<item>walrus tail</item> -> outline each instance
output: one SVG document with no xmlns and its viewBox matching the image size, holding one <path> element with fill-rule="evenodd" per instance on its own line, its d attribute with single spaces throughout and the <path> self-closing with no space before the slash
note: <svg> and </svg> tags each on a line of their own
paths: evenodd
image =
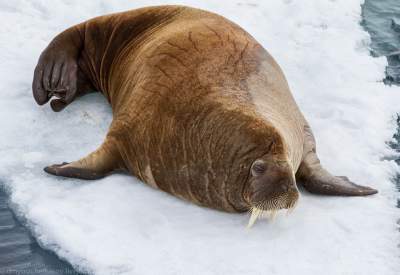
<svg viewBox="0 0 400 275">
<path fill-rule="evenodd" d="M 105 141 L 99 148 L 82 159 L 69 163 L 56 164 L 44 168 L 44 171 L 50 174 L 58 176 L 91 180 L 99 179 L 108 175 L 117 170 L 124 170 L 124 165 L 122 159 L 115 142 L 113 139 L 108 137 Z"/>
</svg>

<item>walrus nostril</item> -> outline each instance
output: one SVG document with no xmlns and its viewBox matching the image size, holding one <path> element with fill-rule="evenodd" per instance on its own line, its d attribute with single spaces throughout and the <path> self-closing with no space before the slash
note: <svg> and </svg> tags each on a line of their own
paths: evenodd
<svg viewBox="0 0 400 275">
<path fill-rule="evenodd" d="M 288 192 L 289 192 L 289 191 L 292 187 L 292 186 L 291 182 L 286 179 L 279 181 L 278 184 L 277 188 L 279 191 Z"/>
<path fill-rule="evenodd" d="M 280 187 L 282 191 L 287 192 L 289 191 L 289 185 L 285 183 L 283 183 L 283 185 L 282 183 Z"/>
</svg>

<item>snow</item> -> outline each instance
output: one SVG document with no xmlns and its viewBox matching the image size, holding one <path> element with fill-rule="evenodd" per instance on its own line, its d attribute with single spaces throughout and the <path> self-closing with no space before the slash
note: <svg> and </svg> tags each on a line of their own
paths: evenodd
<svg viewBox="0 0 400 275">
<path fill-rule="evenodd" d="M 0 181 L 8 191 L 14 209 L 27 224 L 40 244 L 71 263 L 77 270 L 99 274 L 398 274 L 400 269 L 399 252 L 400 235 L 396 224 L 400 211 L 395 205 L 397 194 L 390 179 L 399 169 L 391 159 L 394 153 L 384 143 L 390 140 L 395 128 L 393 117 L 400 103 L 400 88 L 384 86 L 381 81 L 386 63 L 384 58 L 371 58 L 368 50 L 369 38 L 359 25 L 361 8 L 359 0 L 261 1 L 145 1 L 18 0 L 0 2 L 0 153 Z M 49 164 L 75 160 L 94 150 L 102 141 L 112 118 L 110 108 L 100 95 L 90 95 L 76 102 L 60 113 L 53 113 L 49 107 L 36 106 L 31 95 L 31 80 L 38 56 L 53 36 L 69 26 L 98 15 L 144 6 L 165 3 L 181 3 L 217 12 L 240 24 L 268 49 L 283 68 L 297 102 L 314 130 L 322 163 L 335 174 L 348 176 L 353 180 L 379 189 L 379 195 L 362 198 L 346 198 L 315 196 L 303 191 L 298 206 L 288 218 L 281 212 L 274 222 L 263 220 L 247 231 L 248 214 L 228 214 L 198 207 L 146 186 L 130 176 L 116 175 L 94 182 L 55 178 L 42 172 L 42 168 Z"/>
</svg>

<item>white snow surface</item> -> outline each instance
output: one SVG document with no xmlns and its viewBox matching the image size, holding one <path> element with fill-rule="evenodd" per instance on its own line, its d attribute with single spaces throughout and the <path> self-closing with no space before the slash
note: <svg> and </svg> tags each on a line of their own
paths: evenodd
<svg viewBox="0 0 400 275">
<path fill-rule="evenodd" d="M 14 209 L 25 221 L 42 246 L 53 251 L 81 271 L 97 274 L 390 274 L 400 273 L 398 220 L 400 212 L 395 206 L 397 194 L 390 179 L 399 169 L 390 158 L 394 154 L 385 143 L 391 139 L 395 128 L 393 116 L 400 106 L 400 88 L 383 86 L 382 81 L 386 60 L 369 56 L 369 37 L 359 24 L 361 9 L 359 0 L 257 1 L 145 1 L 19 0 L 11 1 L 1 0 L 0 8 L 0 180 L 9 193 Z M 90 95 L 75 102 L 60 113 L 53 113 L 49 106 L 40 107 L 36 105 L 31 94 L 32 76 L 39 54 L 53 37 L 67 27 L 98 15 L 146 6 L 179 3 L 217 12 L 239 24 L 256 38 L 276 59 L 285 73 L 296 100 L 315 132 L 320 157 L 324 165 L 335 174 L 348 176 L 356 182 L 376 187 L 381 192 L 374 196 L 362 198 L 325 197 L 309 194 L 303 190 L 298 206 L 290 216 L 280 213 L 274 222 L 261 220 L 250 231 L 245 228 L 249 214 L 229 214 L 199 207 L 148 187 L 131 176 L 113 175 L 102 180 L 89 182 L 57 178 L 43 173 L 42 168 L 49 164 L 75 160 L 94 150 L 102 141 L 112 118 L 110 107 L 101 95 Z"/>
</svg>

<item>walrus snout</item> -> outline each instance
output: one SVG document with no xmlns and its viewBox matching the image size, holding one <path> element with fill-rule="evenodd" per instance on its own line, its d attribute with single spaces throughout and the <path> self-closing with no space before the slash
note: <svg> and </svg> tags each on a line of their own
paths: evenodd
<svg viewBox="0 0 400 275">
<path fill-rule="evenodd" d="M 260 159 L 255 161 L 251 167 L 250 178 L 248 183 L 247 198 L 251 207 L 255 207 L 266 210 L 289 208 L 298 200 L 298 191 L 293 173 L 290 167 L 287 163 L 277 162 L 268 162 Z"/>
<path fill-rule="evenodd" d="M 298 193 L 297 189 L 290 179 L 285 179 L 277 182 L 266 181 L 268 182 L 258 182 L 251 185 L 255 187 L 253 187 L 249 194 L 249 201 L 252 206 L 259 206 L 269 201 L 274 200 L 285 200 L 290 197 L 291 198 L 295 196 L 291 194 Z M 286 206 L 291 204 L 284 201 L 281 202 L 277 203 L 275 208 L 285 208 L 289 208 Z"/>
<path fill-rule="evenodd" d="M 299 198 L 299 192 L 296 185 L 294 174 L 289 164 L 284 161 L 280 161 L 257 159 L 251 166 L 249 182 L 245 194 L 251 211 L 251 215 L 248 226 L 251 227 L 257 219 L 259 217 L 264 215 L 269 212 L 271 213 L 271 217 L 274 217 L 276 212 L 282 209 L 286 209 L 290 210 L 294 208 Z"/>
</svg>

